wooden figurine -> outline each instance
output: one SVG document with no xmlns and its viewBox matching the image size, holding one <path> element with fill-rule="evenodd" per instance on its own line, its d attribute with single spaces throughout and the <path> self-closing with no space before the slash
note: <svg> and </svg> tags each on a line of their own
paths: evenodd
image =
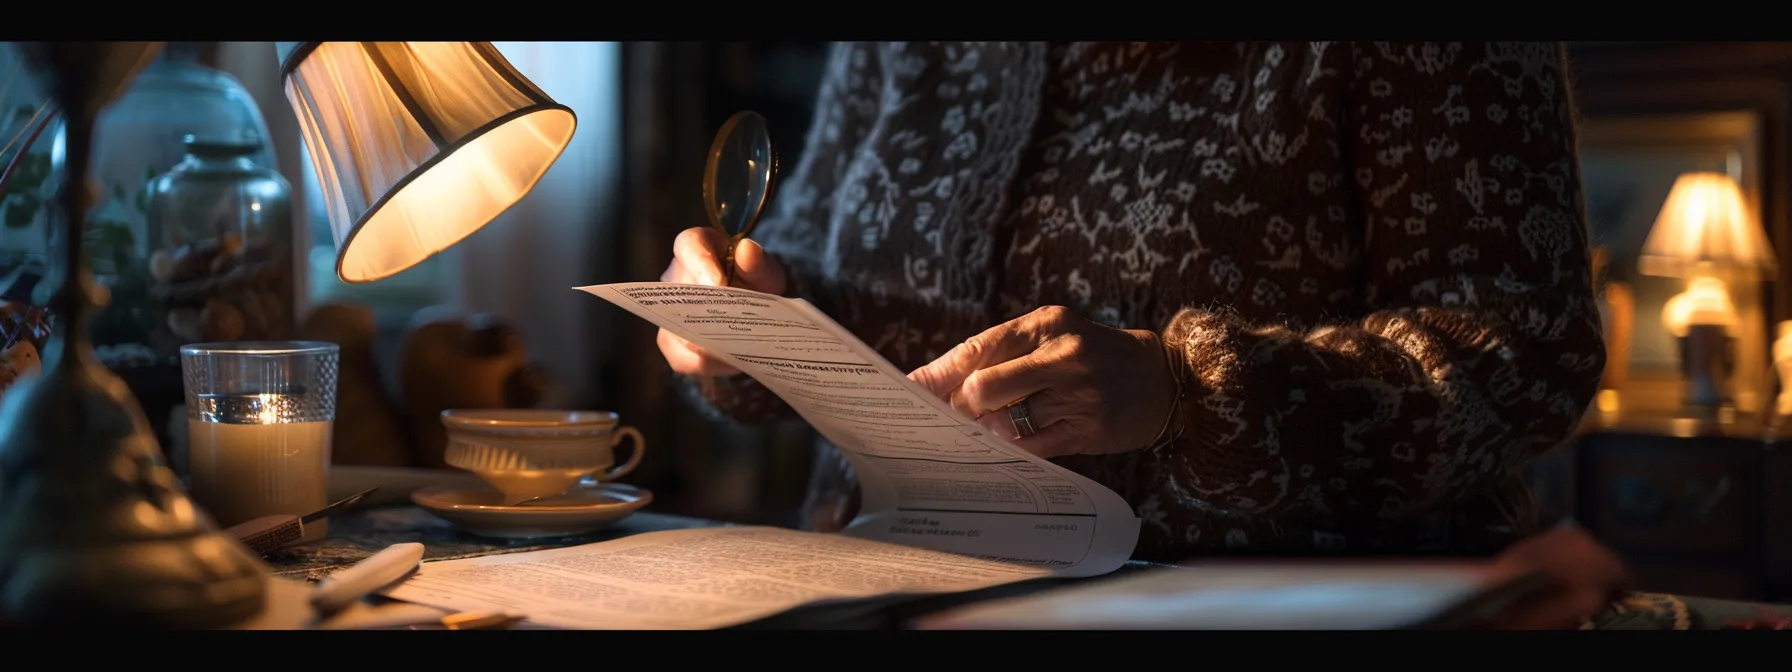
<svg viewBox="0 0 1792 672">
<path fill-rule="evenodd" d="M 399 374 L 401 403 L 415 445 L 414 464 L 427 468 L 447 468 L 444 458 L 446 435 L 440 420 L 441 411 L 449 409 L 531 408 L 546 397 L 547 381 L 541 369 L 530 362 L 526 346 L 518 330 L 498 316 L 490 314 L 464 315 L 445 306 L 422 310 L 412 317 L 403 341 Z"/>
<path fill-rule="evenodd" d="M 1635 299 L 1633 290 L 1627 283 L 1611 280 L 1609 270 L 1610 255 L 1608 247 L 1600 246 L 1594 248 L 1592 256 L 1596 281 L 1596 294 L 1601 302 L 1600 311 L 1604 320 L 1604 336 L 1606 343 L 1607 356 L 1600 386 L 1601 390 L 1619 392 L 1624 388 L 1629 368 L 1629 351 L 1635 316 Z"/>
<path fill-rule="evenodd" d="M 383 382 L 374 350 L 378 331 L 373 311 L 364 306 L 349 304 L 324 304 L 313 309 L 298 330 L 300 339 L 330 342 L 339 345 L 338 404 L 332 439 L 332 462 L 336 464 L 380 466 L 411 466 L 415 452 L 402 416 Z"/>
</svg>

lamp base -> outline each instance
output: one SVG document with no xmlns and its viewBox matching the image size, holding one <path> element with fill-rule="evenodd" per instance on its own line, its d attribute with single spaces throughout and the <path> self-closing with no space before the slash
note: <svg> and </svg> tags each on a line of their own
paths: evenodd
<svg viewBox="0 0 1792 672">
<path fill-rule="evenodd" d="M 122 380 L 101 365 L 88 346 L 71 358 L 56 357 L 66 338 L 59 335 L 49 348 L 48 362 L 63 362 L 10 390 L 0 408 L 0 621 L 19 628 L 95 627 L 156 628 L 211 628 L 242 622 L 260 612 L 265 598 L 265 567 L 236 541 L 220 532 L 184 493 L 172 471 L 158 464 L 158 449 L 146 421 Z"/>
<path fill-rule="evenodd" d="M 92 42 L 21 42 L 20 50 L 66 120 L 65 149 L 69 179 L 58 195 L 62 235 L 51 307 L 60 323 L 43 355 L 44 370 L 11 389 L 0 404 L 0 622 L 16 628 L 94 627 L 151 628 L 207 628 L 239 623 L 258 614 L 266 599 L 266 567 L 237 541 L 224 535 L 186 495 L 169 469 L 159 465 L 157 444 L 139 406 L 122 380 L 100 364 L 87 338 L 87 316 L 104 303 L 103 293 L 94 285 L 83 248 L 85 215 L 94 203 L 92 185 L 87 180 L 93 122 L 158 48 L 160 43 Z"/>
<path fill-rule="evenodd" d="M 1734 408 L 1729 393 L 1729 382 L 1733 368 L 1733 341 L 1725 326 L 1699 324 L 1689 326 L 1680 343 L 1682 367 L 1686 382 L 1684 405 L 1695 413 L 1715 415 L 1727 407 Z"/>
</svg>

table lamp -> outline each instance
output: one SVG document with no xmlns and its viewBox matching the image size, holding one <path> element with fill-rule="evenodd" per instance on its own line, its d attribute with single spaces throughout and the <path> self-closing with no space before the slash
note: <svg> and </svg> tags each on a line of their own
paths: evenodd
<svg viewBox="0 0 1792 672">
<path fill-rule="evenodd" d="M 277 43 L 287 96 L 295 111 L 323 193 L 338 255 L 337 274 L 346 283 L 372 282 L 396 274 L 461 241 L 509 208 L 531 190 L 570 142 L 576 125 L 575 115 L 525 79 L 489 42 L 309 42 Z"/>
<path fill-rule="evenodd" d="M 1729 402 L 1728 386 L 1732 365 L 1732 336 L 1740 321 L 1731 297 L 1731 281 L 1769 279 L 1777 268 L 1773 254 L 1736 181 L 1726 174 L 1707 172 L 1682 174 L 1676 181 L 1644 245 L 1639 261 L 1639 271 L 1650 275 L 1686 278 L 1687 290 L 1667 300 L 1662 316 L 1664 326 L 1680 341 L 1682 367 L 1686 377 L 1686 406 L 1699 411 L 1717 410 Z"/>
<path fill-rule="evenodd" d="M 0 627 L 212 628 L 234 626 L 265 608 L 267 568 L 194 505 L 160 457 L 142 410 L 121 380 L 98 362 L 88 337 L 86 319 L 105 303 L 104 291 L 95 284 L 82 248 L 83 215 L 94 203 L 93 186 L 78 178 L 63 187 L 57 206 L 64 229 L 52 303 L 58 319 L 40 374 L 16 384 L 0 404 Z M 502 213 L 530 190 L 570 142 L 576 121 L 571 110 L 556 103 L 510 66 L 489 43 L 436 42 L 428 43 L 280 43 L 283 77 L 323 189 L 339 254 L 338 273 L 347 282 L 368 282 L 400 272 L 463 239 Z M 66 120 L 67 175 L 86 176 L 93 127 L 99 113 L 162 46 L 155 42 L 44 42 L 19 45 Z"/>
</svg>

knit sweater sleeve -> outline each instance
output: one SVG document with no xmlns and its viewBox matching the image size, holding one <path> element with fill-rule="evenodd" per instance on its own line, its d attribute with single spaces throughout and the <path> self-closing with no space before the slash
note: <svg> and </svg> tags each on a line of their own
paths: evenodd
<svg viewBox="0 0 1792 672">
<path fill-rule="evenodd" d="M 816 101 L 814 114 L 801 157 L 787 175 L 780 176 L 772 209 L 756 228 L 752 237 L 787 268 L 790 282 L 785 295 L 806 300 L 828 313 L 835 302 L 830 298 L 841 289 L 826 279 L 823 256 L 837 190 L 853 157 L 861 149 L 881 109 L 882 84 L 880 59 L 875 43 L 845 42 L 832 45 Z M 747 424 L 793 417 L 793 410 L 774 394 L 747 375 L 723 377 L 685 377 L 680 388 L 714 414 Z"/>
<path fill-rule="evenodd" d="M 1450 46 L 1378 44 L 1353 45 L 1349 63 L 1339 63 L 1351 76 L 1337 105 L 1338 150 L 1349 172 L 1330 182 L 1355 191 L 1357 224 L 1365 228 L 1365 317 L 1308 330 L 1247 322 L 1225 312 L 1192 308 L 1181 311 L 1163 332 L 1165 342 L 1183 354 L 1189 366 L 1180 440 L 1145 457 L 1158 462 L 1177 494 L 1213 511 L 1295 518 L 1369 515 L 1392 519 L 1435 510 L 1485 487 L 1568 437 L 1594 394 L 1606 354 L 1592 286 L 1571 99 L 1560 44 L 1470 43 Z"/>
</svg>

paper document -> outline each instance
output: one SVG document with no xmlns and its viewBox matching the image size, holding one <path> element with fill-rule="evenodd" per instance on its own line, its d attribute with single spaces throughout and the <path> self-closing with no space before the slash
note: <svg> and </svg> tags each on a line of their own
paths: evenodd
<svg viewBox="0 0 1792 672">
<path fill-rule="evenodd" d="M 607 300 L 678 335 L 735 366 L 777 394 L 852 460 L 862 488 L 861 513 L 845 533 L 869 539 L 1047 568 L 1065 577 L 1107 574 L 1125 563 L 1135 546 L 1140 525 L 1129 505 L 1110 489 L 1027 452 L 998 437 L 913 382 L 870 347 L 807 302 L 742 289 L 666 283 L 624 283 L 577 288 Z"/>
<path fill-rule="evenodd" d="M 456 611 L 503 610 L 525 613 L 531 625 L 567 629 L 711 629 L 747 623 L 803 605 L 903 593 L 940 593 L 973 590 L 1043 576 L 1047 570 L 835 535 L 762 527 L 720 527 L 646 533 L 608 542 L 550 550 L 425 563 L 414 577 L 385 593 L 392 598 Z"/>
<path fill-rule="evenodd" d="M 1103 575 L 1124 565 L 1136 544 L 1140 524 L 1127 503 L 1110 490 L 996 437 L 909 379 L 859 339 L 804 301 L 737 289 L 662 283 L 633 283 L 578 288 L 617 304 L 722 358 L 776 393 L 851 459 L 862 487 L 861 512 L 841 535 L 757 527 L 700 529 L 653 533 L 577 547 L 424 564 L 418 575 L 386 594 L 394 598 L 455 611 L 502 609 L 525 613 L 534 625 L 571 628 L 715 628 L 745 623 L 811 603 L 905 593 L 961 592 L 1046 576 L 1073 577 Z"/>
</svg>

